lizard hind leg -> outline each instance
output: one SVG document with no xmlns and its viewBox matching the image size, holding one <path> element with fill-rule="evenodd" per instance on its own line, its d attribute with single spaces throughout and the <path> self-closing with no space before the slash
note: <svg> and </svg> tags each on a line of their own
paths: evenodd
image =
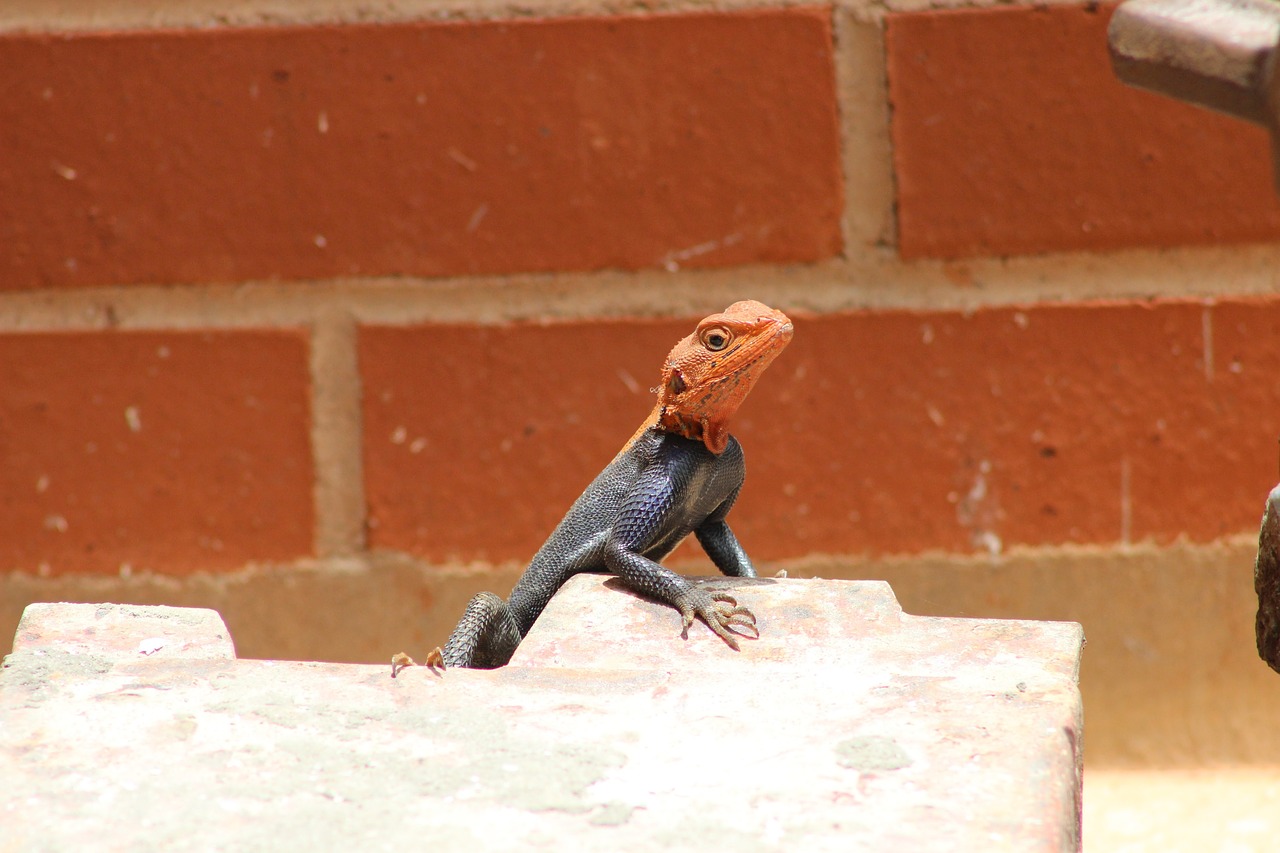
<svg viewBox="0 0 1280 853">
<path fill-rule="evenodd" d="M 519 627 L 506 602 L 494 593 L 482 592 L 473 597 L 442 651 L 443 665 L 449 667 L 492 669 L 506 665 L 522 639 Z"/>
</svg>

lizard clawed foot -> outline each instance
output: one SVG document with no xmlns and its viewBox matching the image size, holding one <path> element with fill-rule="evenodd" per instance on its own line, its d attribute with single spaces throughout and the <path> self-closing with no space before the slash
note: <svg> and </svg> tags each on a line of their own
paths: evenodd
<svg viewBox="0 0 1280 853">
<path fill-rule="evenodd" d="M 735 651 L 741 650 L 735 635 L 755 639 L 760 638 L 755 616 L 747 607 L 738 605 L 737 600 L 729 594 L 720 592 L 710 593 L 700 589 L 694 589 L 686 596 L 685 601 L 678 605 L 683 618 L 682 638 L 687 639 L 688 630 L 696 617 L 701 619 Z"/>
<path fill-rule="evenodd" d="M 438 646 L 430 652 L 424 660 L 423 665 L 427 666 L 432 672 L 441 676 L 446 668 L 441 650 Z M 401 652 L 393 656 L 391 677 L 395 678 L 399 672 L 408 667 L 419 665 L 407 653 Z"/>
<path fill-rule="evenodd" d="M 394 655 L 391 661 L 392 665 L 391 676 L 394 679 L 400 671 L 408 667 L 418 665 L 413 659 L 404 652 L 401 652 Z"/>
</svg>

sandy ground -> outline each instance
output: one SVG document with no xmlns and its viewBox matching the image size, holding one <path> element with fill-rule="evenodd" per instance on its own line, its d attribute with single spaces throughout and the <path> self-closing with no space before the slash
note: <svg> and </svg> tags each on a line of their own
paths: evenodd
<svg viewBox="0 0 1280 853">
<path fill-rule="evenodd" d="M 1280 768 L 1235 768 L 1161 771 L 1085 769 L 1084 850 L 1088 853 L 1134 852 L 1145 851 L 1200 853 L 1244 853 L 1248 851 L 1280 851 Z"/>
</svg>

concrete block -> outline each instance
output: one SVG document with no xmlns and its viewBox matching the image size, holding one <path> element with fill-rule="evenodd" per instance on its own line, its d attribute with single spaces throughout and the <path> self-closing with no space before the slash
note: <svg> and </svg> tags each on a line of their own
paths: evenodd
<svg viewBox="0 0 1280 853">
<path fill-rule="evenodd" d="M 34 603 L 25 608 L 14 638 L 13 650 L 15 654 L 65 653 L 75 655 L 89 655 L 114 661 L 127 661 L 144 658 L 197 660 L 210 659 L 236 659 L 230 632 L 219 614 L 209 609 L 109 604 Z"/>
<path fill-rule="evenodd" d="M 1016 684 L 1032 678 L 1075 689 L 1084 635 L 1078 623 L 924 617 L 904 614 L 888 582 L 771 578 L 747 579 L 716 577 L 695 579 L 702 587 L 728 592 L 754 612 L 760 632 L 759 639 L 743 638 L 737 653 L 700 623 L 695 623 L 682 640 L 680 617 L 671 607 L 631 594 L 615 577 L 582 574 L 570 580 L 555 596 L 515 654 L 511 665 L 595 669 L 712 669 L 746 673 L 778 667 L 819 672 L 831 668 L 881 676 L 893 673 Z"/>
<path fill-rule="evenodd" d="M 82 627 L 44 635 L 74 637 L 74 648 L 23 640 L 0 676 L 0 823 L 12 848 L 229 849 L 502 849 L 827 850 L 1078 850 L 1081 700 L 1074 684 L 1080 644 L 1079 626 L 912 617 L 901 613 L 884 583 L 772 581 L 734 582 L 737 594 L 761 616 L 762 637 L 734 655 L 703 628 L 681 642 L 674 613 L 607 587 L 606 579 L 582 576 L 560 594 L 513 665 L 490 672 L 411 668 L 392 680 L 388 667 L 117 654 L 137 641 L 95 634 L 105 653 L 87 656 Z M 95 606 L 56 605 L 82 626 Z M 582 636 L 583 643 L 552 642 L 558 629 Z M 43 605 L 32 627 L 60 612 Z M 128 630 L 127 618 L 101 622 Z"/>
</svg>

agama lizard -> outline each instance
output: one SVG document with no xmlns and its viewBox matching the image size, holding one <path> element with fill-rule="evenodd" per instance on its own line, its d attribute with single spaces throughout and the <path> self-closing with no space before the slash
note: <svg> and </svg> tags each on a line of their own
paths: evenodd
<svg viewBox="0 0 1280 853">
<path fill-rule="evenodd" d="M 474 597 L 443 649 L 435 649 L 426 661 L 431 666 L 491 669 L 505 665 L 559 586 L 578 572 L 606 571 L 616 575 L 632 590 L 675 607 L 683 617 L 683 636 L 697 617 L 734 649 L 739 648 L 731 628 L 755 630 L 755 616 L 727 593 L 703 590 L 658 563 L 692 532 L 718 569 L 729 576 L 754 577 L 757 573 L 725 520 L 739 493 L 745 473 L 742 447 L 728 431 L 728 422 L 763 372 L 791 339 L 794 327 L 785 314 L 756 301 L 741 301 L 700 321 L 693 333 L 676 344 L 666 359 L 653 411 L 624 447 L 578 498 L 519 579 L 507 602 L 487 591 Z M 414 662 L 402 653 L 393 657 L 393 672 Z"/>
</svg>

